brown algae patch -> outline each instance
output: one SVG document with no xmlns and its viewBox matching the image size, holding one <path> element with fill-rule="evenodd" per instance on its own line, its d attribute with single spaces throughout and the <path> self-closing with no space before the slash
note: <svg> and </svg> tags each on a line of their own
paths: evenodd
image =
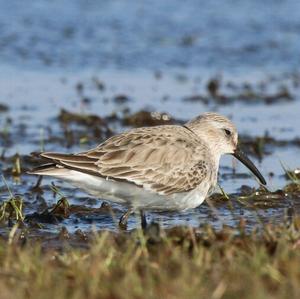
<svg viewBox="0 0 300 299">
<path fill-rule="evenodd" d="M 151 112 L 143 110 L 142 110 L 132 114 L 123 116 L 122 123 L 125 126 L 137 127 L 148 126 L 166 125 L 171 124 L 173 124 L 177 121 L 168 114 L 167 113 Z"/>
<path fill-rule="evenodd" d="M 289 102 L 294 100 L 294 92 L 297 90 L 299 86 L 294 84 L 293 78 L 277 78 L 277 80 L 271 80 L 271 78 L 254 83 L 244 82 L 239 82 L 239 83 L 232 81 L 223 82 L 221 77 L 219 76 L 214 78 L 212 78 L 207 81 L 205 86 L 206 92 L 198 93 L 183 98 L 184 101 L 191 102 L 201 102 L 207 105 L 211 103 L 222 105 L 231 104 L 235 102 L 241 102 L 249 104 L 256 104 L 260 103 L 269 105 L 284 102 Z"/>
<path fill-rule="evenodd" d="M 107 121 L 99 116 L 91 114 L 86 114 L 76 113 L 70 112 L 62 108 L 57 118 L 63 129 L 64 136 L 66 141 L 69 146 L 80 143 L 85 143 L 86 141 L 95 140 L 99 141 L 111 136 L 113 133 L 109 127 Z"/>
<path fill-rule="evenodd" d="M 111 208 L 109 204 L 103 202 L 99 208 L 95 208 L 89 207 L 82 205 L 73 205 L 69 204 L 67 197 L 61 197 L 53 207 L 47 208 L 41 212 L 36 212 L 26 215 L 25 222 L 29 222 L 30 226 L 35 225 L 40 223 L 49 224 L 58 224 L 62 221 L 72 216 L 76 218 L 79 222 L 84 216 L 89 215 L 89 216 L 93 215 L 98 215 L 104 214 L 113 216 L 116 211 Z"/>
</svg>

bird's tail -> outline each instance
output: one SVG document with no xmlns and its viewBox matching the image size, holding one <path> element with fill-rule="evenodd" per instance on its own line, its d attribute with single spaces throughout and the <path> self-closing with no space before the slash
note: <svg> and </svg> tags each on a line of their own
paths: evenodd
<svg viewBox="0 0 300 299">
<path fill-rule="evenodd" d="M 28 174 L 37 175 L 42 175 L 60 177 L 64 177 L 68 171 L 68 169 L 65 169 L 65 168 L 53 163 L 47 163 L 49 164 L 45 164 L 32 169 L 27 172 Z"/>
</svg>

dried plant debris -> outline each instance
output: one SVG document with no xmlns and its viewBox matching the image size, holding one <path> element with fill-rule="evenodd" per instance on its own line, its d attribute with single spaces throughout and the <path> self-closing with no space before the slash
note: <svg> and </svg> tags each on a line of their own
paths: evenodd
<svg viewBox="0 0 300 299">
<path fill-rule="evenodd" d="M 287 170 L 285 176 L 287 176 L 285 177 L 294 181 L 297 180 L 295 181 L 299 180 L 300 182 L 300 168 L 296 168 L 292 170 Z"/>
<path fill-rule="evenodd" d="M 64 130 L 64 139 L 67 143 L 68 146 L 74 145 L 76 143 L 85 143 L 89 141 L 97 140 L 97 141 L 105 139 L 113 135 L 113 133 L 108 124 L 105 118 L 101 118 L 100 116 L 91 114 L 87 114 L 75 113 L 62 109 L 58 117 L 58 121 L 62 126 Z"/>
<path fill-rule="evenodd" d="M 184 101 L 195 102 L 200 102 L 207 105 L 213 103 L 224 105 L 233 103 L 234 102 L 241 102 L 249 104 L 259 103 L 270 104 L 275 104 L 279 102 L 288 102 L 294 100 L 293 90 L 299 87 L 292 84 L 291 80 L 288 82 L 284 82 L 287 80 L 275 81 L 276 82 L 269 81 L 267 82 L 263 81 L 252 84 L 246 82 L 242 83 L 237 83 L 230 81 L 223 83 L 220 77 L 216 77 L 207 81 L 206 86 L 206 93 L 196 93 L 190 96 L 185 96 Z"/>
<path fill-rule="evenodd" d="M 116 212 L 120 211 L 115 211 L 107 204 L 102 205 L 98 208 L 94 208 L 81 205 L 70 205 L 66 197 L 62 197 L 62 198 L 58 200 L 56 204 L 51 208 L 47 207 L 44 211 L 40 212 L 36 212 L 26 215 L 25 222 L 30 224 L 31 226 L 39 223 L 48 224 L 57 224 L 66 219 L 73 217 L 73 219 L 76 219 L 76 222 L 84 221 L 86 222 L 93 218 L 93 216 L 106 215 L 110 217 Z"/>
<path fill-rule="evenodd" d="M 99 116 L 98 115 L 94 115 L 88 114 L 90 115 L 85 114 L 77 113 L 70 112 L 62 108 L 58 117 L 58 121 L 63 124 L 67 124 L 74 123 L 85 126 L 106 126 L 105 120 Z"/>
<path fill-rule="evenodd" d="M 211 79 L 207 84 L 207 90 L 212 97 L 216 97 L 219 96 L 219 92 L 220 82 L 218 79 Z"/>
<path fill-rule="evenodd" d="M 240 204 L 244 205 L 248 205 L 248 208 L 263 208 L 261 209 L 276 207 L 285 206 L 286 203 L 283 201 L 287 200 L 291 193 L 289 195 L 288 193 L 281 190 L 278 190 L 274 192 L 268 192 L 270 191 L 259 189 L 261 190 L 257 190 L 250 194 L 237 196 L 236 199 Z M 292 194 L 295 195 L 295 193 Z"/>
<path fill-rule="evenodd" d="M 247 153 L 256 157 L 260 160 L 266 155 L 268 155 L 272 154 L 277 147 L 288 147 L 293 146 L 300 147 L 300 139 L 297 137 L 294 138 L 289 140 L 277 139 L 273 137 L 267 132 L 262 136 L 253 136 L 243 135 L 239 136 L 239 141 L 241 145 L 241 146 Z"/>
<path fill-rule="evenodd" d="M 41 212 L 36 212 L 28 214 L 25 218 L 25 222 L 35 226 L 40 223 L 57 224 L 65 219 L 67 219 L 72 216 L 76 218 L 79 221 L 86 216 L 98 215 L 105 214 L 110 215 L 114 214 L 114 212 L 110 205 L 104 202 L 103 202 L 99 208 L 94 208 L 82 205 L 71 205 L 68 199 L 60 189 L 56 185 L 52 184 L 50 189 L 53 191 L 54 195 L 59 197 L 57 203 L 52 207 L 47 207 Z"/>
<path fill-rule="evenodd" d="M 174 124 L 176 121 L 170 115 L 166 113 L 152 112 L 142 110 L 133 114 L 125 116 L 124 117 L 121 123 L 125 126 L 139 127 L 146 126 L 152 126 L 168 124 Z"/>
<path fill-rule="evenodd" d="M 129 102 L 130 100 L 130 99 L 127 95 L 123 94 L 119 94 L 113 97 L 113 99 L 114 103 L 119 104 L 124 104 Z"/>
<path fill-rule="evenodd" d="M 3 112 L 7 112 L 9 110 L 9 106 L 5 104 L 1 103 L 0 104 L 0 113 Z"/>
<path fill-rule="evenodd" d="M 300 197 L 300 183 L 290 183 L 286 185 L 283 189 L 284 192 L 295 195 L 299 195 L 297 196 Z"/>
</svg>

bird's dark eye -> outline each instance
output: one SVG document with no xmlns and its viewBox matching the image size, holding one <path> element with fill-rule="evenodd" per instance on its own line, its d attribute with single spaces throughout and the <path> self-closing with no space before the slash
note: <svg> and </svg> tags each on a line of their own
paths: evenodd
<svg viewBox="0 0 300 299">
<path fill-rule="evenodd" d="M 224 129 L 224 131 L 226 135 L 227 136 L 231 136 L 231 134 L 232 134 L 230 130 L 226 129 Z"/>
</svg>

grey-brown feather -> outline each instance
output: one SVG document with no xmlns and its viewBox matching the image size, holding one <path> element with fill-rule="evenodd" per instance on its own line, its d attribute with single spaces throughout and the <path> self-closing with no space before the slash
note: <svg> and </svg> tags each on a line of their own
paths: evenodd
<svg viewBox="0 0 300 299">
<path fill-rule="evenodd" d="M 76 170 L 114 179 L 124 180 L 153 191 L 157 193 L 167 195 L 175 193 L 189 191 L 197 187 L 204 179 L 212 176 L 217 171 L 207 166 L 212 165 L 209 151 L 207 147 L 194 133 L 183 127 L 179 126 L 164 126 L 162 127 L 153 127 L 136 129 L 112 137 L 107 140 L 94 149 L 89 151 L 76 154 L 41 153 L 41 156 L 51 160 L 59 165 Z"/>
</svg>

